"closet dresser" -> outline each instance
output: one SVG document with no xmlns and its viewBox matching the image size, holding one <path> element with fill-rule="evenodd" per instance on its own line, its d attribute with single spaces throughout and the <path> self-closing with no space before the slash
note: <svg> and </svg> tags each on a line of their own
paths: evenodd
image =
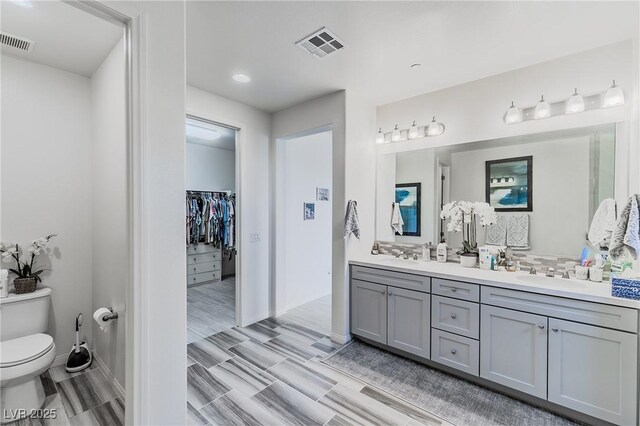
<svg viewBox="0 0 640 426">
<path fill-rule="evenodd" d="M 190 244 L 187 248 L 187 286 L 219 281 L 221 280 L 222 266 L 222 260 L 221 249 L 209 244 Z"/>
</svg>

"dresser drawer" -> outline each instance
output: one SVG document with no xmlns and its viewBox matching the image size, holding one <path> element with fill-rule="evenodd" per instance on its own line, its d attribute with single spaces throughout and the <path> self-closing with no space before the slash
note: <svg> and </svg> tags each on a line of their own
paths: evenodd
<svg viewBox="0 0 640 426">
<path fill-rule="evenodd" d="M 479 339 L 479 304 L 471 302 L 433 295 L 432 298 L 432 327 L 442 330 L 472 338 Z"/>
<path fill-rule="evenodd" d="M 552 296 L 487 286 L 482 286 L 482 304 L 498 306 L 547 316 L 635 333 L 638 332 L 638 315 L 635 309 L 627 308 Z"/>
<path fill-rule="evenodd" d="M 209 253 L 198 254 L 188 255 L 187 258 L 187 264 L 190 265 L 208 262 L 221 260 L 221 252 L 211 252 Z"/>
<path fill-rule="evenodd" d="M 200 254 L 214 252 L 219 252 L 222 250 L 219 248 L 217 248 L 212 245 L 202 243 L 204 244 L 189 244 L 187 247 L 187 251 L 186 251 L 188 255 L 195 254 Z"/>
<path fill-rule="evenodd" d="M 187 285 L 197 284 L 205 282 L 219 280 L 221 276 L 220 269 L 216 271 L 205 272 L 203 273 L 189 274 L 187 278 Z"/>
<path fill-rule="evenodd" d="M 479 376 L 479 342 L 475 340 L 456 335 L 435 329 L 432 329 L 431 350 L 431 360 L 438 363 L 451 367 L 475 376 Z"/>
<path fill-rule="evenodd" d="M 210 261 L 208 262 L 189 265 L 187 268 L 188 274 L 197 274 L 206 272 L 217 271 L 221 270 L 222 261 L 218 260 L 216 261 Z"/>
<path fill-rule="evenodd" d="M 351 278 L 363 281 L 375 283 L 419 291 L 426 292 L 430 292 L 430 277 L 423 276 L 392 271 L 358 266 L 351 266 Z"/>
<path fill-rule="evenodd" d="M 432 293 L 453 298 L 475 302 L 479 302 L 480 298 L 480 290 L 479 285 L 458 281 L 441 279 L 439 278 L 432 278 Z"/>
</svg>

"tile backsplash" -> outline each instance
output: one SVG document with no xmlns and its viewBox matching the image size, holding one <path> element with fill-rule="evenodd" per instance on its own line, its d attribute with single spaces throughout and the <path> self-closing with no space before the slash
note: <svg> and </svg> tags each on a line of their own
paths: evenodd
<svg viewBox="0 0 640 426">
<path fill-rule="evenodd" d="M 566 271 L 573 271 L 574 267 L 580 263 L 581 260 L 567 257 L 542 255 L 513 251 L 513 259 L 520 262 L 521 269 L 528 269 L 533 266 L 537 269 L 539 273 L 544 273 L 548 267 L 553 267 L 558 275 Z M 401 254 L 405 251 L 408 250 L 416 254 L 421 257 L 423 244 L 401 243 L 381 241 L 376 241 L 379 245 L 379 253 L 385 255 L 390 255 Z M 459 256 L 456 254 L 457 248 L 448 247 L 447 262 L 459 263 Z M 435 261 L 436 257 L 435 249 L 431 249 L 431 259 Z"/>
</svg>

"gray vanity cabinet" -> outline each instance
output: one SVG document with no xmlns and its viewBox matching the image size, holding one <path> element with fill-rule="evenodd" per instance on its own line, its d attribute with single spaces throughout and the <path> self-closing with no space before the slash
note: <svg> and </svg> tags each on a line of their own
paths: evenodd
<svg viewBox="0 0 640 426">
<path fill-rule="evenodd" d="M 426 358 L 430 357 L 430 294 L 398 288 L 388 287 L 388 345 L 395 348 Z"/>
<path fill-rule="evenodd" d="M 353 279 L 351 287 L 352 291 L 351 298 L 351 328 L 353 333 L 369 339 L 373 341 L 385 344 L 387 343 L 387 286 Z"/>
<path fill-rule="evenodd" d="M 480 376 L 487 379 L 546 400 L 547 394 L 547 317 L 543 316 L 490 306 L 482 305 L 481 309 L 480 358 Z"/>
<path fill-rule="evenodd" d="M 635 408 L 637 397 L 636 389 L 637 371 L 637 335 L 558 319 L 550 318 L 549 323 L 548 400 L 586 414 L 618 424 L 625 425 L 635 424 Z"/>
</svg>

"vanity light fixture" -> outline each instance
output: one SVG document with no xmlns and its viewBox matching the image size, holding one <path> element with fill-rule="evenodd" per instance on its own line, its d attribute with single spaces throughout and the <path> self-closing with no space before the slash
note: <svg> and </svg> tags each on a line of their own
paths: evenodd
<svg viewBox="0 0 640 426">
<path fill-rule="evenodd" d="M 521 122 L 523 118 L 522 110 L 514 105 L 514 102 L 512 101 L 511 105 L 507 110 L 504 117 L 504 120 L 506 124 L 513 124 Z"/>
<path fill-rule="evenodd" d="M 402 139 L 401 132 L 398 127 L 398 124 L 396 124 L 391 136 L 391 141 L 394 142 L 400 141 Z"/>
<path fill-rule="evenodd" d="M 573 95 L 566 101 L 565 110 L 565 114 L 572 114 L 584 112 L 585 108 L 584 98 L 578 93 L 576 88 Z"/>
<path fill-rule="evenodd" d="M 550 117 L 551 115 L 551 107 L 549 103 L 545 100 L 544 101 L 544 97 L 542 94 L 541 99 L 535 107 L 534 116 L 535 119 L 545 119 Z"/>
<path fill-rule="evenodd" d="M 444 124 L 437 122 L 435 116 L 433 116 L 433 118 L 430 124 L 428 125 L 427 130 L 427 136 L 438 136 L 443 134 L 445 130 L 445 128 Z"/>
<path fill-rule="evenodd" d="M 622 105 L 625 103 L 624 94 L 621 88 L 615 84 L 615 80 L 613 80 L 613 84 L 606 92 L 603 99 L 602 106 L 604 108 L 612 107 Z"/>
<path fill-rule="evenodd" d="M 377 134 L 376 133 L 376 138 L 375 140 L 376 144 L 384 144 L 385 142 L 385 136 L 383 132 L 382 133 L 382 128 L 379 128 L 379 130 Z"/>
<path fill-rule="evenodd" d="M 409 130 L 408 134 L 408 138 L 411 139 L 415 139 L 419 137 L 420 137 L 419 129 L 417 125 L 415 120 L 414 120 L 412 125 Z"/>
</svg>

